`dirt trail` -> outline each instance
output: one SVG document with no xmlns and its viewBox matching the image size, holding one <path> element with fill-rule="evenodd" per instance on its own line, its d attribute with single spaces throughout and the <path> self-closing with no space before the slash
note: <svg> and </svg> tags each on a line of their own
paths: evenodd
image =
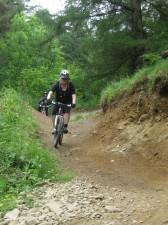
<svg viewBox="0 0 168 225">
<path fill-rule="evenodd" d="M 168 224 L 168 170 L 167 164 L 168 154 L 166 151 L 168 142 L 168 127 L 166 123 L 161 121 L 152 126 L 150 122 L 139 124 L 129 123 L 123 120 L 113 125 L 109 124 L 109 118 L 103 123 L 97 122 L 105 118 L 100 112 L 85 115 L 83 120 L 76 121 L 73 117 L 70 126 L 70 133 L 64 137 L 64 145 L 57 150 L 52 147 L 51 124 L 50 119 L 37 112 L 35 113 L 39 126 L 39 134 L 45 144 L 53 151 L 57 151 L 60 160 L 64 168 L 74 171 L 77 176 L 90 178 L 102 186 L 103 191 L 113 194 L 115 188 L 119 188 L 128 198 L 119 198 L 115 200 L 118 207 L 128 207 L 131 212 L 126 222 L 121 224 L 131 225 L 134 224 L 157 225 Z M 90 224 L 83 221 L 74 221 L 73 225 Z"/>
</svg>

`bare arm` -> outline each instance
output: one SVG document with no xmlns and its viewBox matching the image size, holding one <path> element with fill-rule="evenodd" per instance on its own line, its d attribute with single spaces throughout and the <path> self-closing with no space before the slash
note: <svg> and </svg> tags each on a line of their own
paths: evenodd
<svg viewBox="0 0 168 225">
<path fill-rule="evenodd" d="M 76 94 L 73 94 L 72 97 L 72 104 L 76 104 Z"/>
<path fill-rule="evenodd" d="M 47 100 L 50 100 L 53 94 L 52 90 L 51 92 L 50 90 L 47 96 Z"/>
</svg>

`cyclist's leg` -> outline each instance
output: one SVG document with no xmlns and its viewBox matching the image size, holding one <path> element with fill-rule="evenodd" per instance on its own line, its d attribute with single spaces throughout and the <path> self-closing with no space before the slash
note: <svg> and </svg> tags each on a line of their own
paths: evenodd
<svg viewBox="0 0 168 225">
<path fill-rule="evenodd" d="M 64 133 L 68 133 L 68 125 L 70 118 L 70 107 L 65 107 L 64 110 Z"/>
<path fill-rule="evenodd" d="M 64 125 L 67 124 L 68 125 L 70 118 L 70 113 L 64 113 Z"/>
</svg>

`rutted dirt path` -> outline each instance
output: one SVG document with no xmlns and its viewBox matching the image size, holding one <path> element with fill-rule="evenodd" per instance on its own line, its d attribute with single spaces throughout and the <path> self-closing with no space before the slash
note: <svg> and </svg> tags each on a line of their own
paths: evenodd
<svg viewBox="0 0 168 225">
<path fill-rule="evenodd" d="M 168 224 L 168 168 L 165 163 L 158 163 L 157 159 L 161 155 L 154 147 L 156 142 L 160 139 L 159 134 L 167 140 L 168 125 L 164 122 L 159 122 L 153 127 L 149 122 L 136 125 L 131 123 L 123 122 L 119 123 L 116 128 L 106 129 L 106 125 L 99 130 L 98 120 L 104 117 L 97 112 L 97 116 L 87 115 L 83 120 L 71 122 L 70 129 L 70 133 L 65 137 L 63 146 L 58 151 L 59 158 L 65 168 L 74 171 L 75 175 L 79 177 L 87 177 L 97 184 L 101 186 L 101 191 L 111 197 L 111 206 L 122 208 L 122 212 L 116 214 L 111 212 L 111 219 L 112 223 L 115 218 L 115 224 L 128 225 L 134 224 L 157 225 Z M 50 133 L 51 127 L 51 122 L 49 119 L 37 114 L 42 138 L 45 144 L 55 151 L 52 147 L 52 142 Z M 91 224 L 85 218 L 81 221 L 73 222 L 73 224 Z M 149 149 L 145 156 L 144 153 L 147 149 L 143 152 L 143 144 L 148 143 Z M 106 224 L 106 217 L 103 221 L 96 220 L 93 224 Z M 155 140 L 148 140 L 148 136 L 152 137 L 150 133 L 152 133 Z M 159 140 L 160 145 L 167 144 L 163 140 Z M 162 154 L 162 157 L 167 161 L 167 155 Z M 142 148 L 142 153 L 141 155 L 137 149 Z M 161 131 L 153 132 L 156 128 Z M 148 142 L 152 144 L 150 146 Z"/>
<path fill-rule="evenodd" d="M 60 184 L 55 184 L 49 183 L 42 187 L 38 188 L 27 196 L 35 200 L 33 208 L 28 208 L 22 201 L 22 197 L 17 210 L 8 215 L 6 219 L 1 224 L 8 225 L 138 225 L 142 224 L 147 225 L 168 225 L 168 169 L 167 165 L 168 159 L 168 154 L 167 150 L 168 142 L 168 125 L 166 121 L 158 120 L 158 122 L 153 124 L 149 121 L 138 124 L 123 120 L 114 122 L 111 122 L 111 115 L 104 116 L 100 112 L 86 113 L 72 116 L 72 120 L 70 124 L 70 133 L 65 136 L 64 143 L 58 150 L 54 149 L 52 145 L 51 124 L 51 119 L 35 111 L 34 115 L 38 121 L 39 129 L 39 135 L 45 145 L 52 151 L 56 151 L 63 168 L 74 171 L 74 178 L 71 182 Z M 10 220 L 11 215 L 17 218 Z"/>
</svg>

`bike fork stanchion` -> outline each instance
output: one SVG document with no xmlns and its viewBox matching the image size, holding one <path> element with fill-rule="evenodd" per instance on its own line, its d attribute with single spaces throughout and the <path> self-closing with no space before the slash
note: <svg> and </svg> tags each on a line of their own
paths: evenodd
<svg viewBox="0 0 168 225">
<path fill-rule="evenodd" d="M 55 117 L 54 124 L 54 129 L 56 130 L 58 118 L 57 114 Z"/>
<path fill-rule="evenodd" d="M 64 126 L 64 120 L 63 115 L 60 120 L 60 133 L 59 140 L 59 144 L 62 145 L 63 140 L 63 136 L 64 132 L 63 134 Z"/>
<path fill-rule="evenodd" d="M 58 125 L 59 122 L 57 114 L 55 118 L 54 129 L 54 137 L 53 135 L 54 142 L 54 146 L 56 149 L 58 144 L 59 138 L 58 126 L 59 124 Z"/>
</svg>

